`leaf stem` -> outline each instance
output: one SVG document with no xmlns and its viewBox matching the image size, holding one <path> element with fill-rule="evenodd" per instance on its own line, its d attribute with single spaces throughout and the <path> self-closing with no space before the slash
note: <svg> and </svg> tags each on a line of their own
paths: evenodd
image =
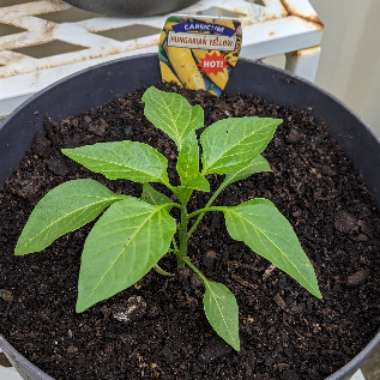
<svg viewBox="0 0 380 380">
<path fill-rule="evenodd" d="M 160 182 L 165 186 L 178 198 L 178 187 L 171 185 L 169 181 L 162 181 L 164 182 Z M 174 203 L 177 205 L 174 207 L 181 207 L 178 203 Z"/>
<path fill-rule="evenodd" d="M 174 194 L 176 193 L 176 189 L 175 186 L 171 185 L 169 181 L 162 181 L 161 183 L 164 185 Z"/>
<path fill-rule="evenodd" d="M 227 182 L 223 181 L 209 199 L 204 208 L 210 208 L 217 198 L 225 188 L 227 186 Z M 192 226 L 189 231 L 188 236 L 189 237 L 193 234 L 204 217 L 205 213 L 201 213 L 196 220 Z"/>
<path fill-rule="evenodd" d="M 183 260 L 186 265 L 196 273 L 203 283 L 204 283 L 205 287 L 207 287 L 208 280 L 207 279 L 204 275 L 192 262 L 188 256 L 186 256 Z"/>
<path fill-rule="evenodd" d="M 163 207 L 175 207 L 180 209 L 181 207 L 181 205 L 175 202 L 172 202 L 168 203 L 162 204 Z"/>
<path fill-rule="evenodd" d="M 205 207 L 188 214 L 188 217 L 189 219 L 199 215 L 203 215 L 204 213 L 212 211 L 222 212 L 227 208 L 224 206 L 214 206 L 210 207 Z"/>
<path fill-rule="evenodd" d="M 179 249 L 178 248 L 177 242 L 175 238 L 176 237 L 173 237 L 172 242 L 173 248 L 175 249 L 171 250 L 175 253 L 177 253 Z"/>
</svg>

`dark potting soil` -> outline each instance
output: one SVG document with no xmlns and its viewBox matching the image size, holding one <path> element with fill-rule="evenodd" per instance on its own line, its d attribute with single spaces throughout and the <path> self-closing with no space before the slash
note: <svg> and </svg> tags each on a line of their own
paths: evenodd
<svg viewBox="0 0 380 380">
<path fill-rule="evenodd" d="M 175 277 L 168 279 L 153 272 L 133 287 L 79 315 L 74 312 L 81 249 L 90 225 L 60 239 L 43 253 L 20 257 L 12 256 L 15 243 L 33 206 L 47 190 L 68 179 L 94 177 L 116 191 L 139 195 L 141 186 L 126 181 L 110 182 L 92 174 L 61 155 L 60 148 L 124 139 L 143 141 L 156 147 L 174 163 L 176 153 L 173 143 L 145 120 L 140 90 L 82 115 L 58 122 L 49 120 L 15 173 L 7 181 L 0 198 L 0 329 L 14 346 L 41 368 L 57 379 L 267 379 L 322 379 L 349 361 L 373 337 L 380 325 L 380 215 L 365 185 L 354 172 L 351 164 L 327 132 L 327 127 L 305 110 L 296 110 L 271 104 L 255 96 L 226 96 L 219 99 L 200 93 L 186 93 L 190 100 L 205 107 L 206 125 L 216 120 L 231 116 L 254 115 L 280 117 L 285 120 L 265 154 L 272 166 L 274 173 L 260 174 L 230 187 L 218 198 L 218 203 L 232 205 L 257 196 L 270 198 L 291 221 L 316 269 L 324 298 L 321 302 L 311 296 L 286 275 L 275 269 L 240 243 L 230 239 L 226 233 L 222 215 L 208 215 L 190 242 L 190 256 L 210 278 L 224 283 L 234 292 L 239 302 L 242 346 L 241 353 L 235 353 L 213 333 L 202 311 L 202 286 L 194 275 L 186 269 L 177 271 Z M 196 193 L 191 208 L 204 206 L 209 194 Z M 160 262 L 165 269 L 175 271 L 175 259 L 169 256 Z M 219 180 L 210 177 L 214 189 Z"/>
</svg>

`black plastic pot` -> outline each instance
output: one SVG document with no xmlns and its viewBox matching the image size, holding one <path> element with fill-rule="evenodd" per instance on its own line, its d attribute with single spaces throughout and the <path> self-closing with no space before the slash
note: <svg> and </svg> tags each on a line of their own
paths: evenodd
<svg viewBox="0 0 380 380">
<path fill-rule="evenodd" d="M 64 0 L 67 2 L 80 8 L 99 13 L 104 14 L 118 16 L 122 15 L 137 16 L 149 16 L 168 13 L 189 6 L 198 1 L 199 0 L 164 0 L 166 1 L 158 0 Z"/>
<path fill-rule="evenodd" d="M 115 61 L 92 68 L 63 80 L 39 93 L 20 107 L 9 117 L 0 131 L 0 187 L 4 180 L 16 167 L 31 143 L 34 135 L 42 126 L 43 115 L 48 115 L 58 120 L 71 115 L 80 113 L 105 103 L 118 96 L 158 82 L 160 77 L 157 55 L 147 55 Z M 362 173 L 380 208 L 380 142 L 362 122 L 338 101 L 313 85 L 279 70 L 245 60 L 241 60 L 232 77 L 227 89 L 227 93 L 255 94 L 269 99 L 278 104 L 291 105 L 301 108 L 311 108 L 315 116 L 322 118 L 329 124 L 331 133 L 354 162 L 358 171 Z M 0 346 L 23 377 L 32 380 L 51 379 L 51 377 L 43 373 L 9 345 L 5 339 L 0 336 Z M 328 380 L 346 379 L 358 369 L 363 361 L 380 341 L 380 331 L 367 346 L 345 366 L 330 376 Z"/>
</svg>

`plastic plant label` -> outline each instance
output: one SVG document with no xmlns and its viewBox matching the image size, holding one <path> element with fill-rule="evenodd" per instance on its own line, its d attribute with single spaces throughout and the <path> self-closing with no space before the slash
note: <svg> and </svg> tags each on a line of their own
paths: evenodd
<svg viewBox="0 0 380 380">
<path fill-rule="evenodd" d="M 170 16 L 166 21 L 160 36 L 159 53 L 162 82 L 175 84 L 181 87 L 194 90 L 205 90 L 217 96 L 221 95 L 227 84 L 233 69 L 237 63 L 241 48 L 242 38 L 242 30 L 240 21 L 228 18 L 221 18 L 174 16 Z"/>
</svg>

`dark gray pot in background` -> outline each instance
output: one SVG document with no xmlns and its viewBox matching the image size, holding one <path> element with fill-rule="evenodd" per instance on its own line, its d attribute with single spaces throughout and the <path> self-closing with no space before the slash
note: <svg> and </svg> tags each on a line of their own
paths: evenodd
<svg viewBox="0 0 380 380">
<path fill-rule="evenodd" d="M 42 128 L 43 117 L 47 115 L 57 120 L 86 111 L 132 91 L 159 82 L 160 76 L 157 55 L 146 55 L 106 63 L 73 75 L 40 92 L 17 109 L 6 121 L 0 131 L 0 188 L 5 179 L 15 169 L 29 147 L 36 132 Z M 353 161 L 357 169 L 363 175 L 380 208 L 380 142 L 362 122 L 338 101 L 311 84 L 296 78 L 282 71 L 242 59 L 233 74 L 227 89 L 227 93 L 254 94 L 268 99 L 278 104 L 294 106 L 298 108 L 311 108 L 314 115 L 326 121 L 330 128 L 330 132 Z M 29 380 L 53 380 L 41 371 L 10 346 L 6 340 L 0 336 L 0 346 L 23 377 Z M 356 371 L 364 360 L 380 341 L 379 332 L 358 355 L 342 368 L 330 376 L 327 380 L 345 380 Z"/>
<path fill-rule="evenodd" d="M 83 9 L 106 15 L 123 16 L 149 16 L 163 14 L 182 9 L 197 2 L 199 0 L 65 0 L 66 2 Z"/>
</svg>

